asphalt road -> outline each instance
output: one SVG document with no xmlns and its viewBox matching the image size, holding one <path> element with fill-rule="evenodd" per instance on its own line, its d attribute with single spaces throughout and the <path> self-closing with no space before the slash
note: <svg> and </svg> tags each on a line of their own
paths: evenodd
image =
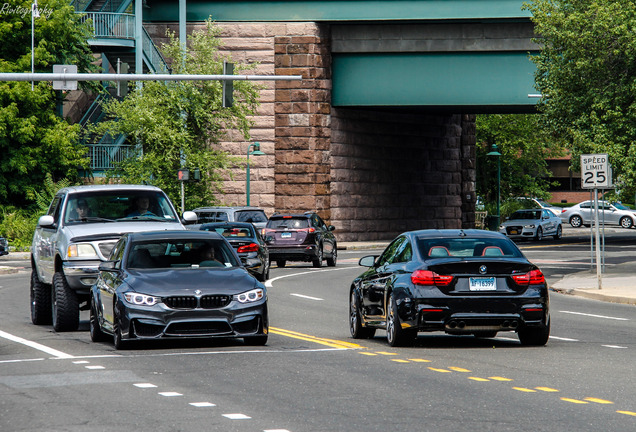
<svg viewBox="0 0 636 432">
<path fill-rule="evenodd" d="M 83 311 L 80 331 L 57 334 L 48 326 L 31 325 L 28 308 L 28 271 L 0 276 L 0 431 L 100 431 L 104 430 L 173 431 L 385 431 L 389 430 L 446 431 L 636 431 L 636 308 L 551 293 L 552 336 L 546 347 L 521 347 L 515 334 L 500 333 L 496 339 L 486 340 L 437 334 L 422 334 L 413 348 L 389 348 L 381 330 L 373 340 L 355 341 L 348 336 L 348 286 L 361 269 L 356 263 L 360 256 L 380 251 L 341 251 L 337 268 L 314 269 L 303 263 L 271 271 L 269 297 L 272 332 L 266 347 L 248 347 L 234 340 L 144 343 L 125 351 L 115 351 L 111 343 L 91 343 L 88 331 L 87 313 Z M 525 254 L 540 265 L 550 281 L 568 273 L 589 268 L 589 243 L 568 232 L 564 242 L 521 243 Z M 617 233 L 606 245 L 607 265 L 621 261 L 636 250 L 631 231 Z"/>
</svg>

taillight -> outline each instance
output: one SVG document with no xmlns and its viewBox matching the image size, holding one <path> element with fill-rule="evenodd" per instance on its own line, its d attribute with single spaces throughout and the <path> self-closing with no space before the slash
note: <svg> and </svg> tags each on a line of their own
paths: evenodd
<svg viewBox="0 0 636 432">
<path fill-rule="evenodd" d="M 519 285 L 537 285 L 545 283 L 545 279 L 543 274 L 540 270 L 536 269 L 524 274 L 516 275 L 512 275 L 512 279 Z"/>
<path fill-rule="evenodd" d="M 310 233 L 314 233 L 316 231 L 315 228 L 311 227 L 310 228 L 306 228 L 298 229 L 298 231 L 304 231 Z"/>
<path fill-rule="evenodd" d="M 416 285 L 423 285 L 430 286 L 434 285 L 441 286 L 446 286 L 450 284 L 453 280 L 453 276 L 449 275 L 440 275 L 432 271 L 428 270 L 416 270 L 411 276 L 412 283 Z"/>
<path fill-rule="evenodd" d="M 254 243 L 251 243 L 251 244 L 240 246 L 237 250 L 237 252 L 241 253 L 246 252 L 257 252 L 259 248 L 258 244 Z"/>
</svg>

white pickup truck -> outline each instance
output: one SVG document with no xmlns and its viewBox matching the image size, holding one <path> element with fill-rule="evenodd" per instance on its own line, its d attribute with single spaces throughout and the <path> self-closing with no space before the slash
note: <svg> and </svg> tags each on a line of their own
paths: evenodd
<svg viewBox="0 0 636 432">
<path fill-rule="evenodd" d="M 184 224 L 196 223 L 198 217 L 192 212 L 184 212 L 181 219 L 168 197 L 160 188 L 142 185 L 98 185 L 62 188 L 55 196 L 46 215 L 40 217 L 33 237 L 31 260 L 32 271 L 30 287 L 31 317 L 33 323 L 39 325 L 52 323 L 55 331 L 73 331 L 79 327 L 79 309 L 88 307 L 90 289 L 96 280 L 100 262 L 107 260 L 114 245 L 124 233 L 146 231 L 185 229 Z"/>
</svg>

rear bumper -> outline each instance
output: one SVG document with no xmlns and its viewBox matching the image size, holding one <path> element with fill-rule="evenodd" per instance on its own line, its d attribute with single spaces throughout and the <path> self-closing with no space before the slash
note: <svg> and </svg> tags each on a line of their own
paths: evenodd
<svg viewBox="0 0 636 432">
<path fill-rule="evenodd" d="M 287 247 L 271 246 L 269 248 L 269 253 L 270 261 L 282 260 L 295 261 L 310 261 L 316 258 L 318 253 L 318 247 L 313 244 L 311 245 L 291 246 Z"/>
</svg>

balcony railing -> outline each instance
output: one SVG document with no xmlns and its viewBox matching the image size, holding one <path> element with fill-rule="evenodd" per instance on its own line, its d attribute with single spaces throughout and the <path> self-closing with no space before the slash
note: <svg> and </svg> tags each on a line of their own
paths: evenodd
<svg viewBox="0 0 636 432">
<path fill-rule="evenodd" d="M 135 14 L 99 12 L 84 12 L 82 18 L 82 23 L 91 19 L 94 38 L 104 38 L 127 39 L 134 40 L 135 36 Z"/>
<path fill-rule="evenodd" d="M 135 146 L 119 144 L 89 144 L 87 147 L 92 169 L 98 171 L 113 169 L 117 163 L 135 156 L 136 152 Z"/>
</svg>

